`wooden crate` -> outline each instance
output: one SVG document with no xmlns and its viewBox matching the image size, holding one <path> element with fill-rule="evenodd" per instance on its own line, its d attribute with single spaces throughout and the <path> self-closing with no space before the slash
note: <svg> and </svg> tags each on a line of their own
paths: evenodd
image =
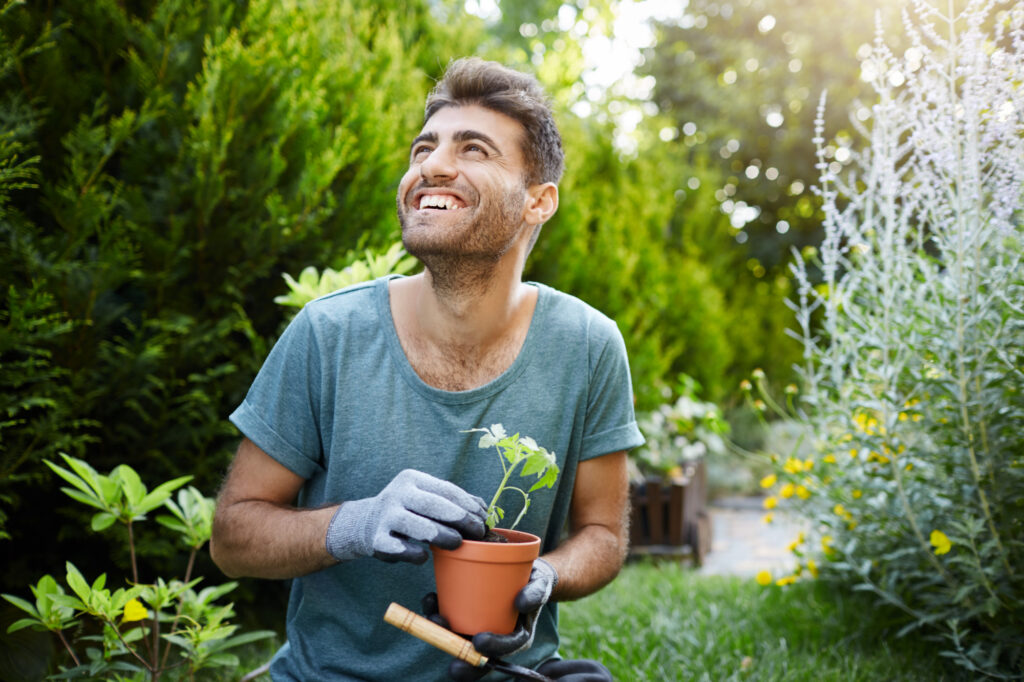
<svg viewBox="0 0 1024 682">
<path fill-rule="evenodd" d="M 702 459 L 686 467 L 683 476 L 669 480 L 651 479 L 631 486 L 631 556 L 660 556 L 683 559 L 688 558 L 699 566 L 710 549 L 711 539 L 711 525 L 707 505 L 706 468 Z"/>
</svg>

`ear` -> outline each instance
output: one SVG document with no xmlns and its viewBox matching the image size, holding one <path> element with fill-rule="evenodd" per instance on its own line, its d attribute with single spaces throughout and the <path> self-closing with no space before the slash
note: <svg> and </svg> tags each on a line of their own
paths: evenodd
<svg viewBox="0 0 1024 682">
<path fill-rule="evenodd" d="M 524 219 L 527 224 L 535 226 L 545 224 L 557 210 L 559 199 L 557 185 L 552 182 L 534 185 L 527 188 L 527 198 L 524 210 Z"/>
</svg>

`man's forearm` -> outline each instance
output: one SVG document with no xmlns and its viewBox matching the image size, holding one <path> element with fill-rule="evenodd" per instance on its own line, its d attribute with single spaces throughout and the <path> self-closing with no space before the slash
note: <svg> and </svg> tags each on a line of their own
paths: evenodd
<svg viewBox="0 0 1024 682">
<path fill-rule="evenodd" d="M 261 500 L 240 500 L 218 508 L 214 519 L 211 543 L 211 556 L 220 569 L 229 577 L 252 577 L 286 579 L 308 574 L 338 562 L 327 552 L 325 545 L 326 530 L 338 506 L 315 509 L 296 509 Z"/>
<path fill-rule="evenodd" d="M 558 574 L 558 583 L 552 594 L 552 601 L 565 601 L 579 599 L 595 592 L 613 580 L 623 565 L 628 548 L 628 540 L 624 535 L 602 525 L 593 525 L 584 527 L 573 533 L 569 539 L 552 552 L 542 557 L 553 566 Z"/>
</svg>

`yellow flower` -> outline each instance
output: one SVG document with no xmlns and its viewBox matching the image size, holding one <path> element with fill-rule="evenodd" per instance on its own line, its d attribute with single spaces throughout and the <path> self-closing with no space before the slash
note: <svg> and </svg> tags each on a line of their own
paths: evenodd
<svg viewBox="0 0 1024 682">
<path fill-rule="evenodd" d="M 774 520 L 774 512 L 767 512 L 762 518 L 762 522 L 766 524 L 771 524 Z"/>
<path fill-rule="evenodd" d="M 756 580 L 760 586 L 765 586 L 771 584 L 772 580 L 772 574 L 768 571 L 764 570 L 759 572 L 756 576 Z"/>
<path fill-rule="evenodd" d="M 803 470 L 805 471 L 809 471 L 813 468 L 814 464 L 813 460 L 808 458 L 804 460 L 803 466 Z"/>
<path fill-rule="evenodd" d="M 908 463 L 905 467 L 905 470 L 909 472 L 910 471 L 913 469 L 913 465 L 912 463 Z"/>
<path fill-rule="evenodd" d="M 804 500 L 808 499 L 811 495 L 810 490 L 806 487 L 802 485 L 797 486 L 796 492 L 797 496 Z"/>
<path fill-rule="evenodd" d="M 915 413 L 912 417 L 912 421 L 916 423 L 921 421 L 922 417 L 920 414 Z"/>
<path fill-rule="evenodd" d="M 898 419 L 900 422 L 904 422 L 908 420 L 909 419 L 909 415 L 905 412 L 900 412 L 898 415 Z"/>
<path fill-rule="evenodd" d="M 833 512 L 838 516 L 845 516 L 847 512 L 845 508 L 842 504 L 836 504 L 833 509 Z"/>
<path fill-rule="evenodd" d="M 819 574 L 817 564 L 815 560 L 811 559 L 807 562 L 807 567 L 813 578 L 817 578 Z"/>
<path fill-rule="evenodd" d="M 852 530 L 856 528 L 858 524 L 857 521 L 853 520 L 849 520 L 847 525 L 849 530 Z"/>
<path fill-rule="evenodd" d="M 791 483 L 787 483 L 779 491 L 780 495 L 784 498 L 791 498 L 795 491 L 795 486 Z"/>
<path fill-rule="evenodd" d="M 849 451 L 849 453 L 851 458 L 855 458 L 859 455 L 859 450 L 855 448 Z"/>
<path fill-rule="evenodd" d="M 776 585 L 780 586 L 784 586 L 792 584 L 796 581 L 796 576 L 786 576 L 776 580 Z"/>
<path fill-rule="evenodd" d="M 764 508 L 768 510 L 774 509 L 778 503 L 778 499 L 773 496 L 765 498 L 763 504 Z"/>
<path fill-rule="evenodd" d="M 833 454 L 829 454 L 824 456 L 823 459 L 824 462 L 832 464 L 836 463 L 836 458 Z"/>
<path fill-rule="evenodd" d="M 933 530 L 930 536 L 930 544 L 935 547 L 935 555 L 941 555 L 949 552 L 952 546 L 952 544 L 948 537 L 940 530 Z"/>
<path fill-rule="evenodd" d="M 766 489 L 772 487 L 777 481 L 777 477 L 774 473 L 761 479 L 760 483 L 761 487 Z"/>
<path fill-rule="evenodd" d="M 143 620 L 148 617 L 148 611 L 144 605 L 137 599 L 133 598 L 126 603 L 124 607 L 123 614 L 122 623 Z"/>
<path fill-rule="evenodd" d="M 832 552 L 832 544 L 833 540 L 832 536 L 828 535 L 823 535 L 820 540 L 821 546 L 824 552 L 828 554 Z"/>
<path fill-rule="evenodd" d="M 800 473 L 803 469 L 803 463 L 799 460 L 792 457 L 788 457 L 783 467 L 786 472 L 792 474 Z"/>
<path fill-rule="evenodd" d="M 854 499 L 860 499 L 862 496 L 862 491 L 858 489 L 852 491 L 852 495 Z"/>
<path fill-rule="evenodd" d="M 787 545 L 787 551 L 793 553 L 791 552 L 795 552 L 800 543 L 798 540 L 793 541 Z"/>
</svg>

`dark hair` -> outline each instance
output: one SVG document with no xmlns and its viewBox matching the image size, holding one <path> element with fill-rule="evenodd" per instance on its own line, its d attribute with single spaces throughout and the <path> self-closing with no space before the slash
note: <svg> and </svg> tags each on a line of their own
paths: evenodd
<svg viewBox="0 0 1024 682">
<path fill-rule="evenodd" d="M 528 185 L 560 181 L 564 166 L 564 156 L 560 134 L 554 121 L 549 100 L 543 89 L 534 77 L 492 62 L 471 56 L 451 62 L 444 76 L 427 98 L 425 110 L 424 124 L 438 111 L 446 106 L 478 105 L 505 115 L 517 121 L 524 127 L 526 135 L 522 145 L 526 166 L 525 179 Z"/>
</svg>

